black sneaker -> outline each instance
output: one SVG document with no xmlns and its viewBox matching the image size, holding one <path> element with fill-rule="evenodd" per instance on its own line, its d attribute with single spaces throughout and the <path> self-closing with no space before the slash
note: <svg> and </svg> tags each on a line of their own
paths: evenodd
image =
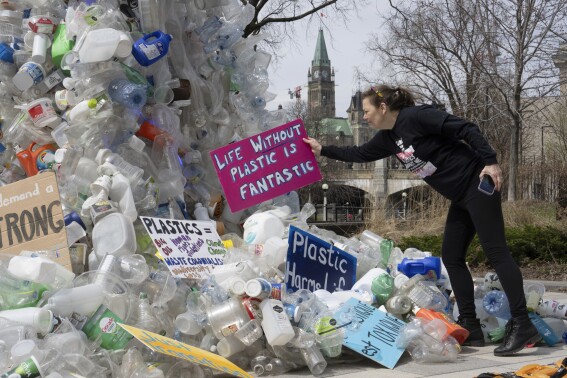
<svg viewBox="0 0 567 378">
<path fill-rule="evenodd" d="M 457 324 L 469 331 L 469 335 L 465 341 L 462 345 L 465 346 L 481 347 L 485 346 L 485 341 L 481 326 L 479 320 L 475 318 L 474 319 L 462 318 L 458 317 Z"/>
<path fill-rule="evenodd" d="M 538 331 L 532 323 L 528 316 L 525 317 L 511 318 L 506 325 L 505 333 L 503 343 L 493 351 L 495 356 L 510 356 L 520 351 L 528 344 L 534 344 L 540 340 L 541 340 L 541 336 Z"/>
</svg>

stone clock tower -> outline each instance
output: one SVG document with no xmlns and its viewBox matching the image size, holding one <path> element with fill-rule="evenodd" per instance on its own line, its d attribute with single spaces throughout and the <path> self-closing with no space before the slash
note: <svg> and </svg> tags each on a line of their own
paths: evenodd
<svg viewBox="0 0 567 378">
<path fill-rule="evenodd" d="M 311 67 L 308 72 L 308 105 L 310 116 L 314 119 L 335 118 L 335 80 L 334 70 L 331 65 L 327 52 L 325 41 L 322 28 L 320 29 L 318 35 L 317 43 L 314 56 Z"/>
</svg>

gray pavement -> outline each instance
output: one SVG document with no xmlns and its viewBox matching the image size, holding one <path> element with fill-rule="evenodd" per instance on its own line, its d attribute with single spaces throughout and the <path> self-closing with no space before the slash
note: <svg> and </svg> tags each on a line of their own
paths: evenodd
<svg viewBox="0 0 567 378">
<path fill-rule="evenodd" d="M 468 378 L 472 378 L 486 372 L 496 372 L 501 373 L 515 371 L 528 364 L 538 364 L 542 365 L 554 363 L 567 357 L 567 344 L 559 343 L 554 347 L 541 346 L 526 348 L 513 357 L 497 357 L 493 355 L 493 350 L 498 345 L 491 345 L 480 348 L 464 347 L 457 361 L 450 363 L 420 364 L 413 362 L 410 356 L 405 352 L 394 369 L 388 369 L 367 359 L 360 360 L 356 356 L 354 361 L 328 366 L 324 373 L 319 377 L 335 377 L 348 378 L 375 377 L 386 378 L 390 377 L 401 378 L 435 377 L 440 378 Z M 554 299 L 562 303 L 567 303 L 567 293 L 548 292 L 544 295 L 544 299 Z M 297 377 L 312 376 L 308 369 L 291 372 L 279 377 Z"/>
</svg>

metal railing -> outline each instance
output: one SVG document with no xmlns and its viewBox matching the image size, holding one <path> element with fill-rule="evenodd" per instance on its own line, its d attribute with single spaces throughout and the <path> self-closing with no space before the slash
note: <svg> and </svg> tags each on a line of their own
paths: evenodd
<svg viewBox="0 0 567 378">
<path fill-rule="evenodd" d="M 321 222 L 336 223 L 364 223 L 365 219 L 369 219 L 370 215 L 371 207 L 354 206 L 348 205 L 338 206 L 334 204 L 328 204 L 325 206 L 322 204 L 315 204 L 316 211 L 308 220 L 308 222 L 315 223 Z"/>
</svg>

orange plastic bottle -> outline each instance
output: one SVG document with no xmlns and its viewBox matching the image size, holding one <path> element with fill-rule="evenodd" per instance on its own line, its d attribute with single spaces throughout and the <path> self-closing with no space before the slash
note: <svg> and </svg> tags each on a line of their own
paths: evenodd
<svg viewBox="0 0 567 378">
<path fill-rule="evenodd" d="M 17 157 L 27 176 L 30 177 L 36 175 L 41 170 L 50 169 L 54 162 L 53 156 L 58 147 L 53 144 L 48 144 L 36 147 L 36 143 L 32 142 L 27 149 L 18 152 Z"/>
<path fill-rule="evenodd" d="M 463 343 L 469 335 L 469 331 L 462 327 L 457 324 L 446 315 L 446 314 L 428 309 L 422 307 L 416 314 L 417 317 L 420 318 L 432 320 L 433 319 L 440 319 L 446 324 L 447 328 L 447 333 L 454 338 L 462 345 Z"/>
</svg>

